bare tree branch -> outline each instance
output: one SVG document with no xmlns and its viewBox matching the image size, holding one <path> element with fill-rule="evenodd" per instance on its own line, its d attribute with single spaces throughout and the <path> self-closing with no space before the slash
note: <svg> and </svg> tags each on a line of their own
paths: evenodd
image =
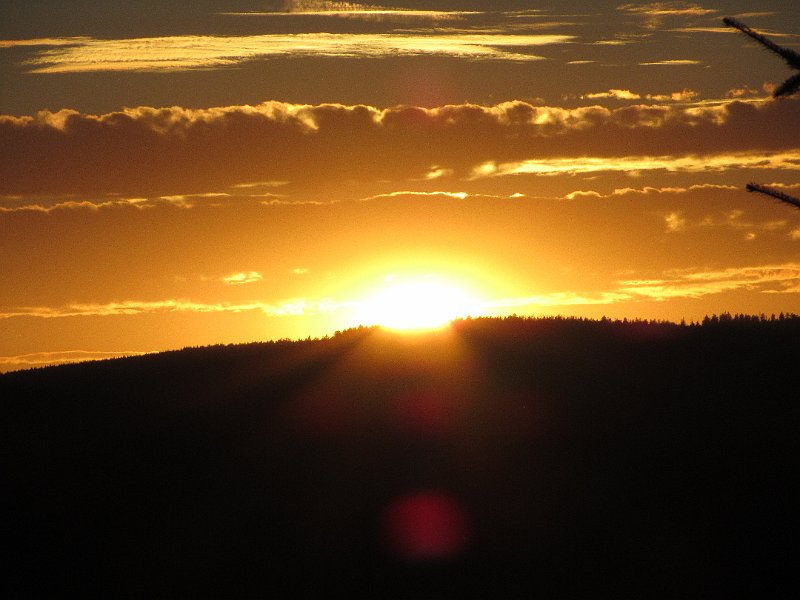
<svg viewBox="0 0 800 600">
<path fill-rule="evenodd" d="M 773 188 L 755 183 L 748 183 L 746 189 L 750 192 L 757 192 L 771 197 L 800 209 L 800 199 L 798 199 Z"/>
<path fill-rule="evenodd" d="M 800 53 L 788 48 L 783 47 L 773 42 L 765 36 L 753 30 L 748 26 L 733 18 L 726 17 L 722 20 L 725 24 L 738 30 L 760 43 L 771 51 L 781 56 L 792 69 L 800 70 Z M 790 95 L 800 91 L 800 73 L 790 78 L 778 87 L 774 93 L 775 97 Z"/>
</svg>

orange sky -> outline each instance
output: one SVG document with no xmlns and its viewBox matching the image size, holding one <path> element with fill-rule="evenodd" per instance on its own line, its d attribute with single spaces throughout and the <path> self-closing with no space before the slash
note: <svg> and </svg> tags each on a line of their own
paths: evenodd
<svg viewBox="0 0 800 600">
<path fill-rule="evenodd" d="M 0 226 L 0 369 L 195 345 L 323 335 L 359 323 L 365 300 L 400 282 L 410 282 L 424 293 L 442 282 L 467 291 L 480 314 L 565 314 L 681 320 L 725 311 L 755 313 L 800 312 L 800 210 L 743 190 L 753 180 L 800 196 L 800 96 L 773 100 L 768 92 L 792 74 L 783 62 L 721 25 L 723 15 L 736 15 L 788 47 L 800 47 L 798 16 L 776 1 L 742 15 L 748 2 L 631 4 L 600 2 L 590 15 L 576 3 L 501 2 L 489 13 L 475 2 L 405 2 L 365 7 L 356 3 L 275 3 L 265 15 L 264 2 L 195 3 L 152 10 L 149 3 L 106 3 L 109 18 L 98 19 L 96 2 L 79 2 L 71 21 L 60 2 L 43 2 L 36 9 L 12 2 L 0 10 L 0 76 L 11 83 L 0 90 Z"/>
</svg>

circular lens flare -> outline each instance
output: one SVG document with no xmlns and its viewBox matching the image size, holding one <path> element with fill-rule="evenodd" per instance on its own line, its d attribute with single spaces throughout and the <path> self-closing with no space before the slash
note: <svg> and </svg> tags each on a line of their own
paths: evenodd
<svg viewBox="0 0 800 600">
<path fill-rule="evenodd" d="M 458 557 L 466 548 L 469 533 L 466 514 L 459 502 L 449 494 L 432 490 L 413 493 L 397 499 L 388 506 L 384 514 L 385 527 L 390 548 L 394 555 L 403 560 L 416 562 L 449 560 Z"/>
</svg>

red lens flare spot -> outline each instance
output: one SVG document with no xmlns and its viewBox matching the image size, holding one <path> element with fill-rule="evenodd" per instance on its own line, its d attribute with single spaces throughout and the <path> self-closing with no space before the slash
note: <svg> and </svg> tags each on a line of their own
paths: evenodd
<svg viewBox="0 0 800 600">
<path fill-rule="evenodd" d="M 391 550 L 399 558 L 410 561 L 438 561 L 456 558 L 465 550 L 468 536 L 468 528 L 465 514 L 460 504 L 448 494 L 432 491 L 424 491 L 403 497 L 390 504 L 385 513 L 385 525 Z"/>
</svg>

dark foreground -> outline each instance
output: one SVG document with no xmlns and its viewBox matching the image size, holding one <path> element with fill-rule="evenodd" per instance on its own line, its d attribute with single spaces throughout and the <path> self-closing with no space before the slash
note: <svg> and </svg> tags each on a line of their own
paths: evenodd
<svg viewBox="0 0 800 600">
<path fill-rule="evenodd" d="M 761 322 L 741 319 L 703 326 L 561 320 L 477 320 L 458 322 L 450 333 L 400 338 L 377 330 L 352 330 L 327 340 L 203 348 L 143 357 L 9 374 L 0 377 L 4 513 L 2 542 L 9 553 L 0 591 L 4 597 L 95 595 L 138 598 L 195 597 L 325 598 L 334 596 L 385 598 L 796 598 L 798 496 L 790 491 L 798 478 L 800 318 Z"/>
</svg>

